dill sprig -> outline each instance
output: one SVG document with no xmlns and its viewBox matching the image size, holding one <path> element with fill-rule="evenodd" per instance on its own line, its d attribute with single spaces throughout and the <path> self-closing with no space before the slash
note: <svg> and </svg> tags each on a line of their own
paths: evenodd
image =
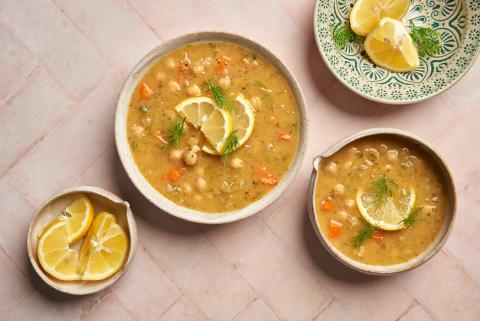
<svg viewBox="0 0 480 321">
<path fill-rule="evenodd" d="M 418 214 L 421 212 L 422 208 L 415 208 L 417 209 L 412 208 L 411 209 L 407 216 L 403 219 L 402 219 L 401 223 L 403 226 L 404 227 L 410 227 L 415 224 Z"/>
<path fill-rule="evenodd" d="M 213 95 L 213 97 L 217 105 L 223 108 L 228 110 L 232 108 L 232 104 L 228 101 L 228 97 L 224 95 L 223 88 L 219 86 L 212 85 L 210 81 L 206 81 L 206 83 L 208 90 L 212 91 Z"/>
<path fill-rule="evenodd" d="M 439 32 L 431 28 L 418 27 L 410 20 L 411 26 L 411 36 L 414 44 L 418 50 L 419 56 L 424 57 L 426 54 L 431 55 L 439 54 L 441 50 L 441 38 Z"/>
<path fill-rule="evenodd" d="M 382 176 L 381 178 L 373 182 L 373 186 L 376 188 L 376 192 L 374 201 L 375 207 L 376 210 L 382 206 L 388 198 L 392 196 L 393 192 L 393 190 L 385 176 Z"/>
<path fill-rule="evenodd" d="M 332 25 L 332 34 L 333 40 L 338 49 L 344 49 L 348 43 L 355 43 L 359 45 L 363 44 L 364 38 L 358 35 L 353 31 L 349 25 L 344 24 L 342 25 Z"/>
<path fill-rule="evenodd" d="M 162 147 L 163 150 L 167 150 L 169 148 L 173 146 L 177 146 L 184 134 L 184 126 L 186 119 L 185 117 L 182 121 L 177 120 L 175 124 L 168 129 L 168 143 Z"/>
<path fill-rule="evenodd" d="M 238 149 L 239 145 L 239 140 L 236 129 L 229 134 L 229 135 L 226 140 L 222 151 L 221 156 L 222 161 L 226 162 L 230 156 L 234 151 Z"/>
<path fill-rule="evenodd" d="M 354 238 L 355 246 L 358 249 L 364 242 L 372 237 L 375 231 L 375 229 L 373 226 L 369 225 L 366 227 L 362 228 L 362 229 L 356 237 Z"/>
</svg>

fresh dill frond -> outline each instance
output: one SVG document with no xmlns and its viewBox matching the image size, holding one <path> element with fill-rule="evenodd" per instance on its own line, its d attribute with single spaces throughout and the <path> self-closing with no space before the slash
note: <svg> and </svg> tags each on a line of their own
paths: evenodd
<svg viewBox="0 0 480 321">
<path fill-rule="evenodd" d="M 210 81 L 206 81 L 206 83 L 208 90 L 212 91 L 213 97 L 217 105 L 227 110 L 231 110 L 232 106 L 231 102 L 228 101 L 228 97 L 225 96 L 222 87 L 213 85 Z"/>
<path fill-rule="evenodd" d="M 350 26 L 346 24 L 340 25 L 332 25 L 332 34 L 333 40 L 338 49 L 343 49 L 350 43 L 355 43 L 359 45 L 363 44 L 364 38 L 358 35 L 352 30 Z"/>
<path fill-rule="evenodd" d="M 418 51 L 419 56 L 423 57 L 428 54 L 429 55 L 435 55 L 440 53 L 441 49 L 441 39 L 440 35 L 437 31 L 432 28 L 418 27 L 410 20 L 411 26 L 411 35 L 413 42 L 416 47 Z"/>
<path fill-rule="evenodd" d="M 175 124 L 168 129 L 168 135 L 167 140 L 168 138 L 168 143 L 161 148 L 164 150 L 166 150 L 171 147 L 173 146 L 177 146 L 184 134 L 184 126 L 186 119 L 185 117 L 182 121 L 177 120 Z"/>
<path fill-rule="evenodd" d="M 145 103 L 142 103 L 139 108 L 139 109 L 143 114 L 147 114 L 149 111 L 149 110 Z"/>
<path fill-rule="evenodd" d="M 404 227 L 410 227 L 415 224 L 418 214 L 421 212 L 422 208 L 418 207 L 420 208 L 413 209 L 415 208 L 411 208 L 411 209 L 407 216 L 403 219 L 402 219 L 401 223 L 403 226 Z"/>
<path fill-rule="evenodd" d="M 373 226 L 369 225 L 369 226 L 362 228 L 362 229 L 356 237 L 354 238 L 355 246 L 358 249 L 364 242 L 372 237 L 375 231 L 375 229 Z"/>
<path fill-rule="evenodd" d="M 229 135 L 226 140 L 222 151 L 221 156 L 222 161 L 226 162 L 230 156 L 234 151 L 238 149 L 239 145 L 239 140 L 236 129 L 229 134 Z"/>
<path fill-rule="evenodd" d="M 376 191 L 374 202 L 375 206 L 375 210 L 376 209 L 380 208 L 383 203 L 387 200 L 387 198 L 392 196 L 393 192 L 393 190 L 385 176 L 382 176 L 381 178 L 373 182 L 373 186 L 375 187 Z"/>
</svg>

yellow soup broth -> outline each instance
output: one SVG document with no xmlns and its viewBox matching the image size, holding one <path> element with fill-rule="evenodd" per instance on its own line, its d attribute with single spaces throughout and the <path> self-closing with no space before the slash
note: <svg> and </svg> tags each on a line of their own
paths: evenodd
<svg viewBox="0 0 480 321">
<path fill-rule="evenodd" d="M 408 261 L 426 250 L 436 237 L 444 223 L 447 207 L 446 190 L 438 169 L 428 155 L 408 141 L 385 135 L 365 137 L 349 144 L 333 155 L 323 160 L 318 173 L 315 190 L 315 206 L 317 218 L 322 232 L 331 244 L 338 250 L 352 259 L 369 265 L 392 265 Z M 390 197 L 394 200 L 405 198 L 413 190 L 415 194 L 415 201 L 412 208 L 398 204 L 398 208 L 402 208 L 407 219 L 414 210 L 417 214 L 413 224 L 403 223 L 402 228 L 394 231 L 385 230 L 370 226 L 359 211 L 357 194 L 369 193 L 376 196 L 379 190 L 373 183 L 383 179 L 387 182 L 391 192 Z M 370 233 L 365 233 L 362 241 L 358 241 L 358 237 L 370 229 Z"/>
<path fill-rule="evenodd" d="M 296 101 L 289 84 L 276 68 L 259 55 L 246 48 L 227 42 L 199 42 L 179 48 L 160 58 L 140 81 L 130 101 L 127 123 L 127 134 L 132 154 L 139 169 L 150 184 L 160 193 L 178 205 L 206 212 L 224 212 L 242 208 L 261 198 L 279 182 L 290 166 L 296 153 L 299 141 L 299 119 Z M 254 110 L 254 128 L 249 140 L 223 161 L 220 156 L 211 155 L 201 150 L 197 152 L 195 165 L 189 164 L 178 155 L 184 155 L 194 145 L 200 149 L 207 143 L 204 134 L 187 122 L 184 123 L 184 134 L 177 145 L 165 146 L 171 127 L 183 120 L 174 107 L 188 98 L 198 96 L 214 97 L 206 82 L 222 88 L 225 99 L 232 102 L 241 93 L 251 104 Z"/>
</svg>

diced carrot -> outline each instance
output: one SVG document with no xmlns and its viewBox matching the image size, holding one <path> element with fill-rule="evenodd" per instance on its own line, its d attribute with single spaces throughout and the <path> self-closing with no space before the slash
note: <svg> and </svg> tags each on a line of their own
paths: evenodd
<svg viewBox="0 0 480 321">
<path fill-rule="evenodd" d="M 278 135 L 279 139 L 287 141 L 290 141 L 292 137 L 290 134 L 286 133 L 282 133 Z"/>
<path fill-rule="evenodd" d="M 181 176 L 181 174 L 179 170 L 175 168 L 171 168 L 167 174 L 168 179 L 173 182 L 175 182 L 179 180 Z"/>
<path fill-rule="evenodd" d="M 342 223 L 335 220 L 330 220 L 329 230 L 329 234 L 330 238 L 334 238 L 339 236 L 342 232 L 342 228 L 343 224 Z"/>
<path fill-rule="evenodd" d="M 373 233 L 372 238 L 373 239 L 378 242 L 382 243 L 384 239 L 384 232 L 382 231 L 377 230 Z"/>
<path fill-rule="evenodd" d="M 265 185 L 275 185 L 277 183 L 277 179 L 276 176 L 270 173 L 268 173 L 260 178 L 261 183 Z"/>
<path fill-rule="evenodd" d="M 176 80 L 179 85 L 182 86 L 185 84 L 186 79 L 184 74 L 182 73 L 178 73 L 180 74 L 177 74 Z"/>
<path fill-rule="evenodd" d="M 321 210 L 324 211 L 330 211 L 334 208 L 335 204 L 335 202 L 332 198 L 328 198 L 324 200 L 323 199 L 320 205 Z"/>
<path fill-rule="evenodd" d="M 142 100 L 144 100 L 150 98 L 153 94 L 154 93 L 152 89 L 144 82 L 142 82 L 141 86 L 140 84 L 139 95 Z"/>
<path fill-rule="evenodd" d="M 227 66 L 230 60 L 230 58 L 226 56 L 221 56 L 223 57 L 219 58 L 216 60 L 215 73 L 220 76 L 224 76 L 228 73 Z"/>
</svg>

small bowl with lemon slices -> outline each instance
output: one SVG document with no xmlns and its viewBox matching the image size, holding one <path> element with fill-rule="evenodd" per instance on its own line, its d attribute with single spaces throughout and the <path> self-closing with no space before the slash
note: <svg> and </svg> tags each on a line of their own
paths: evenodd
<svg viewBox="0 0 480 321">
<path fill-rule="evenodd" d="M 324 246 L 335 258 L 349 267 L 364 273 L 376 275 L 387 275 L 409 270 L 422 264 L 428 260 L 442 247 L 448 236 L 453 223 L 456 207 L 455 189 L 451 175 L 443 160 L 424 140 L 409 133 L 394 129 L 376 128 L 362 131 L 343 139 L 329 148 L 314 160 L 314 170 L 311 178 L 310 189 L 309 213 L 312 224 L 317 235 Z"/>
<path fill-rule="evenodd" d="M 29 228 L 27 240 L 27 248 L 30 261 L 34 269 L 43 281 L 56 290 L 73 295 L 85 295 L 101 291 L 118 280 L 131 263 L 135 254 L 137 243 L 137 231 L 133 214 L 128 203 L 122 200 L 115 195 L 98 187 L 86 186 L 80 186 L 68 189 L 52 197 L 42 204 L 34 216 Z"/>
<path fill-rule="evenodd" d="M 444 91 L 455 83 L 468 71 L 478 55 L 480 46 L 480 5 L 475 0 L 428 1 L 406 0 L 385 1 L 367 0 L 317 0 L 314 13 L 314 27 L 316 42 L 322 57 L 330 70 L 344 85 L 356 93 L 366 98 L 383 103 L 394 104 L 410 104 L 430 98 Z"/>
<path fill-rule="evenodd" d="M 118 99 L 115 124 L 116 147 L 122 163 L 131 181 L 146 198 L 166 213 L 185 220 L 208 224 L 221 224 L 236 221 L 256 214 L 277 199 L 293 180 L 300 168 L 306 150 L 308 121 L 304 98 L 300 88 L 292 73 L 274 54 L 256 42 L 238 35 L 221 32 L 197 32 L 166 42 L 155 48 L 140 61 L 126 80 Z"/>
</svg>

